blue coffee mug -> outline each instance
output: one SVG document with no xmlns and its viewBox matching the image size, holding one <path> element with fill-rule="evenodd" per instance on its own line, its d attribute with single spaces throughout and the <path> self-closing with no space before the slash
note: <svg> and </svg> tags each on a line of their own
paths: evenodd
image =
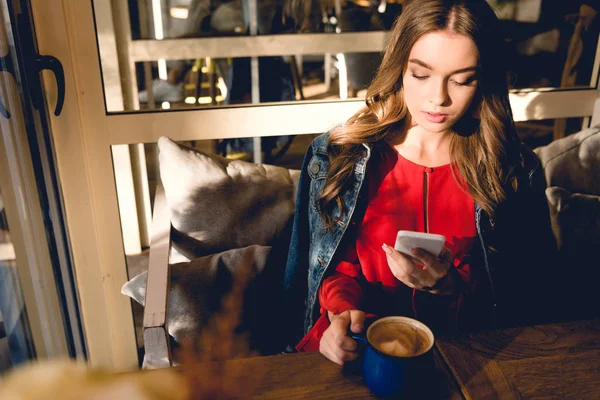
<svg viewBox="0 0 600 400">
<path fill-rule="evenodd" d="M 408 317 L 392 316 L 379 319 L 372 323 L 368 329 L 365 336 L 352 334 L 351 337 L 363 345 L 361 368 L 365 383 L 376 396 L 386 397 L 399 395 L 411 386 L 415 386 L 422 382 L 426 383 L 433 365 L 432 349 L 435 341 L 433 333 L 425 324 Z"/>
</svg>

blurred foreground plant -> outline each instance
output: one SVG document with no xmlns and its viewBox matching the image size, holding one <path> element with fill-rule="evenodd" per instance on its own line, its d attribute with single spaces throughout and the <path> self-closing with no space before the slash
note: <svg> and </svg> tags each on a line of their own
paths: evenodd
<svg viewBox="0 0 600 400">
<path fill-rule="evenodd" d="M 250 350 L 247 333 L 237 331 L 242 318 L 245 290 L 254 275 L 248 271 L 238 271 L 235 277 L 231 291 L 222 300 L 220 311 L 211 317 L 207 326 L 196 340 L 185 343 L 181 355 L 182 363 L 181 370 L 188 380 L 191 393 L 191 399 L 195 400 L 214 399 L 235 399 L 248 397 L 255 391 L 265 374 L 265 370 L 247 370 L 242 362 L 232 363 L 225 360 L 229 360 L 257 356 L 256 352 Z"/>
<path fill-rule="evenodd" d="M 201 333 L 199 337 L 184 344 L 179 351 L 182 363 L 179 367 L 173 368 L 121 373 L 94 369 L 70 359 L 37 361 L 16 368 L 0 380 L 0 400 L 35 400 L 48 399 L 75 400 L 116 399 L 139 400 L 176 400 L 231 399 L 246 398 L 254 392 L 264 375 L 265 371 L 255 369 L 251 370 L 245 369 L 243 363 L 231 363 L 226 360 L 250 357 L 258 354 L 251 352 L 246 334 L 237 332 L 241 319 L 244 302 L 245 289 L 254 275 L 247 271 L 238 271 L 233 279 L 232 290 L 223 297 L 220 311 L 212 316 L 207 326 Z"/>
</svg>

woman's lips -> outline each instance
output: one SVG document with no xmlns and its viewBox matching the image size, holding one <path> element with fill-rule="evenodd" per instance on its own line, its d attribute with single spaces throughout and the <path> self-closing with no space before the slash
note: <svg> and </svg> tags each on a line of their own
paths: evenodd
<svg viewBox="0 0 600 400">
<path fill-rule="evenodd" d="M 423 112 L 425 115 L 428 121 L 434 123 L 441 123 L 445 122 L 448 118 L 448 114 L 439 113 Z"/>
</svg>

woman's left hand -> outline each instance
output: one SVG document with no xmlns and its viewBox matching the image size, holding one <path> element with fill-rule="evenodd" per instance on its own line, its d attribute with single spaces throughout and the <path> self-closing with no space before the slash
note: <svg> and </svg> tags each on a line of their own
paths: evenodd
<svg viewBox="0 0 600 400">
<path fill-rule="evenodd" d="M 453 265 L 453 255 L 445 246 L 438 257 L 435 256 L 421 249 L 413 249 L 412 259 L 400 252 L 385 244 L 384 243 L 383 248 L 386 254 L 388 264 L 393 275 L 399 280 L 410 287 L 435 294 L 451 295 L 456 293 L 460 290 L 459 285 L 461 281 Z M 422 268 L 417 265 L 422 265 Z"/>
</svg>

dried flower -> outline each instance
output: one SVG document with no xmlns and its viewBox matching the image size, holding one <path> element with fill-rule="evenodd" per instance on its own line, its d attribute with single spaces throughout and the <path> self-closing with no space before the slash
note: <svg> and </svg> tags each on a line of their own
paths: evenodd
<svg viewBox="0 0 600 400">
<path fill-rule="evenodd" d="M 247 271 L 236 271 L 231 291 L 222 298 L 220 311 L 212 316 L 207 325 L 201 332 L 196 341 L 187 341 L 182 347 L 181 355 L 182 363 L 181 370 L 189 382 L 191 393 L 190 398 L 194 400 L 213 399 L 234 399 L 247 397 L 253 393 L 264 375 L 264 371 L 254 369 L 250 370 L 245 369 L 243 364 L 229 361 L 235 359 L 257 356 L 258 354 L 250 350 L 247 333 L 238 333 L 237 329 L 241 322 L 245 291 L 254 274 Z"/>
<path fill-rule="evenodd" d="M 118 373 L 93 369 L 86 365 L 72 360 L 55 360 L 34 362 L 14 369 L 4 377 L 0 386 L 0 399 L 5 400 L 38 400 L 50 398 L 95 400 L 100 399 L 161 400 L 171 400 L 234 399 L 247 397 L 253 393 L 264 375 L 264 371 L 255 368 L 248 370 L 243 363 L 230 362 L 234 359 L 250 357 L 258 355 L 250 349 L 247 334 L 236 332 L 241 322 L 246 287 L 251 280 L 255 278 L 255 274 L 242 268 L 235 273 L 231 291 L 223 297 L 220 311 L 212 316 L 207 326 L 195 341 L 190 341 L 182 346 L 180 353 L 183 362 L 180 368 L 174 368 L 126 373 Z"/>
</svg>

